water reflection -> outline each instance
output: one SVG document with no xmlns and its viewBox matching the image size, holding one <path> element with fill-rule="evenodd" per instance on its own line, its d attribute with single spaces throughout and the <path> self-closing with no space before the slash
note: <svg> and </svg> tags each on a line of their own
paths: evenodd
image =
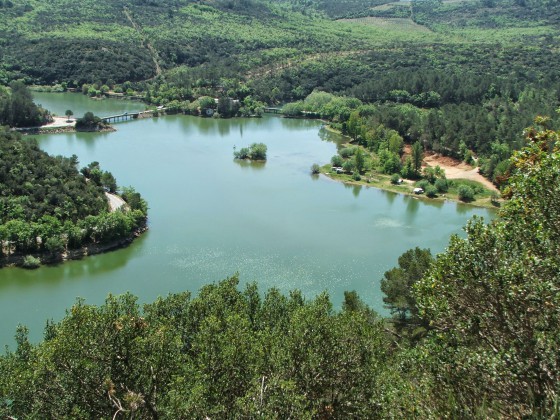
<svg viewBox="0 0 560 420">
<path fill-rule="evenodd" d="M 389 205 L 393 205 L 394 202 L 398 195 L 398 194 L 389 191 L 385 191 L 381 190 L 386 199 L 386 200 Z"/>
<path fill-rule="evenodd" d="M 259 171 L 264 169 L 266 165 L 266 161 L 257 161 L 238 159 L 233 159 L 234 162 L 240 167 L 244 169 L 248 169 L 255 170 Z"/>
<path fill-rule="evenodd" d="M 405 195 L 404 200 L 406 204 L 405 210 L 406 220 L 408 224 L 413 224 L 417 214 L 420 207 L 420 201 L 418 198 L 406 196 Z"/>
<path fill-rule="evenodd" d="M 336 143 L 338 147 L 339 146 L 344 142 L 345 138 L 341 135 L 337 133 L 331 131 L 322 126 L 319 131 L 318 134 L 319 138 L 324 141 L 328 141 Z"/>
<path fill-rule="evenodd" d="M 230 124 L 217 124 L 218 126 L 218 130 L 221 137 L 222 137 L 226 136 L 230 134 Z"/>
<path fill-rule="evenodd" d="M 80 279 L 86 279 L 91 280 L 96 277 L 103 276 L 109 273 L 123 268 L 132 260 L 135 255 L 139 255 L 145 244 L 150 233 L 148 230 L 144 235 L 135 240 L 132 246 L 123 249 L 118 253 L 110 252 L 56 264 L 43 266 L 39 269 L 35 270 L 27 270 L 20 268 L 2 268 L 2 280 L 0 283 L 0 294 L 7 292 L 10 289 L 16 289 L 21 292 L 23 289 L 48 288 L 56 288 L 63 283 L 74 282 Z"/>
</svg>

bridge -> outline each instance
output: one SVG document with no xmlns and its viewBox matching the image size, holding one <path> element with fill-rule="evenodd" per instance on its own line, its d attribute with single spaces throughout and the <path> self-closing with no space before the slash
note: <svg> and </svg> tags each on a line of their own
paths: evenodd
<svg viewBox="0 0 560 420">
<path fill-rule="evenodd" d="M 137 119 L 140 113 L 138 112 L 130 113 L 126 112 L 124 113 L 105 117 L 101 117 L 101 120 L 105 123 L 109 123 L 122 121 L 126 121 L 132 119 Z"/>
<path fill-rule="evenodd" d="M 282 113 L 282 108 L 266 107 L 265 106 L 264 111 L 265 113 L 269 113 L 280 114 Z"/>
<path fill-rule="evenodd" d="M 109 116 L 99 118 L 105 123 L 111 123 L 125 121 L 134 119 L 154 117 L 154 113 L 158 113 L 165 110 L 166 108 L 162 107 L 155 110 L 150 110 L 134 112 L 127 112 L 120 114 Z"/>
</svg>

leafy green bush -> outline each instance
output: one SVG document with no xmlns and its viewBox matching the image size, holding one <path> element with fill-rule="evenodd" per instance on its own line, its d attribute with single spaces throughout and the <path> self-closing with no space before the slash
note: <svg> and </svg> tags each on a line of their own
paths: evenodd
<svg viewBox="0 0 560 420">
<path fill-rule="evenodd" d="M 267 158 L 267 146 L 263 143 L 253 143 L 249 148 L 245 147 L 238 150 L 234 151 L 234 157 L 237 159 L 264 160 L 268 159 Z"/>
<path fill-rule="evenodd" d="M 24 257 L 24 258 L 22 267 L 28 269 L 35 269 L 40 267 L 41 263 L 40 259 L 35 257 L 31 255 L 28 255 Z"/>
<path fill-rule="evenodd" d="M 311 167 L 311 173 L 314 174 L 319 174 L 320 172 L 320 166 L 318 164 L 314 163 Z"/>
<path fill-rule="evenodd" d="M 334 155 L 331 159 L 332 166 L 336 167 L 340 167 L 343 165 L 344 161 L 340 155 Z"/>
<path fill-rule="evenodd" d="M 355 151 L 355 148 L 351 147 L 345 147 L 340 150 L 339 153 L 341 157 L 346 159 L 354 155 Z"/>
<path fill-rule="evenodd" d="M 421 180 L 415 183 L 416 187 L 421 188 L 425 191 L 427 190 L 428 186 L 432 185 L 426 180 Z"/>
<path fill-rule="evenodd" d="M 449 184 L 446 178 L 437 178 L 435 182 L 435 187 L 439 193 L 447 193 L 449 188 Z"/>
<path fill-rule="evenodd" d="M 458 197 L 461 201 L 468 202 L 473 201 L 474 199 L 475 194 L 472 188 L 466 185 L 460 185 L 458 188 Z"/>
<path fill-rule="evenodd" d="M 83 117 L 77 119 L 75 126 L 77 130 L 87 130 L 96 129 L 104 125 L 103 124 L 100 118 L 96 116 L 91 112 L 86 112 Z"/>
<path fill-rule="evenodd" d="M 391 177 L 391 184 L 396 185 L 398 185 L 401 178 L 400 175 L 395 173 Z"/>
<path fill-rule="evenodd" d="M 345 173 L 351 173 L 354 171 L 355 167 L 354 162 L 350 160 L 346 161 L 345 161 L 342 167 Z"/>
<path fill-rule="evenodd" d="M 438 192 L 435 186 L 431 185 L 428 185 L 425 190 L 426 197 L 433 198 L 437 197 L 437 194 Z"/>
</svg>

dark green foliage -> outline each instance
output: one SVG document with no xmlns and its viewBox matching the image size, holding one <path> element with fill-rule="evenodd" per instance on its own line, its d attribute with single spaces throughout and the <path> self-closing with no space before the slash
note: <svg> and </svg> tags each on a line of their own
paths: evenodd
<svg viewBox="0 0 560 420">
<path fill-rule="evenodd" d="M 77 157 L 65 158 L 58 156 L 53 158 L 39 149 L 33 140 L 24 140 L 14 132 L 0 130 L 0 239 L 3 243 L 2 251 L 8 254 L 16 253 L 21 254 L 37 252 L 46 252 L 53 256 L 61 253 L 68 247 L 77 248 L 85 243 L 94 242 L 106 242 L 120 238 L 126 238 L 135 230 L 144 225 L 147 213 L 147 206 L 143 200 L 132 193 L 126 193 L 134 204 L 130 211 L 109 213 L 107 200 L 103 191 L 116 191 L 116 181 L 110 173 L 101 170 L 97 161 L 82 170 L 89 180 L 77 171 Z"/>
<path fill-rule="evenodd" d="M 449 182 L 444 178 L 439 178 L 435 181 L 434 185 L 438 193 L 447 193 L 449 188 Z"/>
<path fill-rule="evenodd" d="M 426 196 L 430 198 L 434 198 L 437 197 L 438 192 L 437 188 L 433 185 L 428 185 L 426 188 L 425 192 Z"/>
<path fill-rule="evenodd" d="M 339 152 L 339 154 L 342 158 L 346 159 L 354 155 L 356 149 L 352 147 L 344 147 L 346 148 L 342 148 Z"/>
<path fill-rule="evenodd" d="M 144 48 L 139 48 L 136 39 L 127 39 L 125 34 L 122 40 L 117 41 L 97 39 L 66 39 L 58 37 L 42 38 L 40 43 L 33 40 L 28 41 L 18 37 L 9 42 L 8 47 L 11 51 L 12 67 L 21 69 L 19 71 L 38 83 L 51 84 L 61 80 L 71 81 L 75 86 L 100 80 L 105 80 L 112 78 L 119 82 L 130 80 L 143 80 L 151 77 L 155 74 L 153 63 L 149 54 Z"/>
<path fill-rule="evenodd" d="M 343 165 L 344 161 L 340 155 L 335 155 L 331 158 L 331 162 L 334 167 L 340 167 Z"/>
<path fill-rule="evenodd" d="M 115 193 L 117 189 L 117 185 L 116 180 L 112 174 L 107 171 L 103 171 L 100 166 L 99 162 L 95 161 L 80 169 L 80 173 L 82 173 L 89 181 L 102 188 L 106 191 L 111 193 Z"/>
<path fill-rule="evenodd" d="M 433 260 L 430 250 L 417 248 L 407 251 L 398 258 L 398 266 L 384 273 L 384 277 L 380 284 L 381 290 L 386 296 L 382 299 L 392 313 L 395 327 L 400 332 L 406 329 L 410 335 L 416 329 L 427 326 L 420 318 L 418 314 L 418 309 L 413 291 L 414 285 L 421 280 L 424 274 L 430 266 Z"/>
<path fill-rule="evenodd" d="M 75 222 L 89 214 L 97 214 L 106 209 L 107 205 L 102 189 L 98 188 L 95 184 L 87 183 L 84 177 L 77 170 L 77 158 L 52 157 L 41 151 L 34 140 L 24 140 L 12 132 L 0 131 L 0 166 L 1 194 L 0 205 L 0 222 L 5 223 L 11 220 L 24 220 L 28 222 L 37 222 L 45 215 L 55 216 L 63 222 L 67 220 Z"/>
<path fill-rule="evenodd" d="M 343 163 L 342 167 L 345 173 L 351 173 L 355 170 L 355 166 L 353 161 L 352 160 L 348 160 Z"/>
<path fill-rule="evenodd" d="M 238 280 L 234 277 L 217 284 L 205 286 L 194 300 L 188 293 L 170 295 L 140 309 L 133 296 L 109 297 L 103 306 L 95 307 L 78 300 L 61 322 L 49 325 L 42 344 L 30 345 L 24 328 L 18 330 L 17 350 L 0 358 L 0 368 L 4 374 L 0 380 L 1 411 L 5 415 L 20 417 L 31 412 L 42 418 L 88 416 L 111 418 L 118 412 L 140 418 L 154 418 L 154 413 L 169 418 L 231 417 L 308 418 L 327 415 L 336 418 L 365 418 L 378 416 L 385 393 L 378 384 L 383 382 L 386 361 L 390 356 L 390 344 L 383 331 L 383 325 L 373 312 L 355 295 L 347 296 L 343 311 L 335 311 L 325 293 L 308 302 L 298 291 L 286 296 L 273 289 L 261 296 L 255 285 L 248 285 L 244 291 L 237 290 Z"/>
<path fill-rule="evenodd" d="M 478 218 L 467 224 L 465 240 L 454 235 L 445 253 L 441 254 L 427 274 L 417 285 L 416 298 L 423 317 L 433 326 L 434 330 L 426 346 L 426 353 L 433 355 L 428 367 L 438 378 L 435 388 L 443 418 L 445 409 L 450 417 L 476 417 L 481 407 L 487 407 L 484 417 L 521 418 L 557 418 L 558 412 L 560 369 L 558 357 L 560 296 L 558 292 L 560 267 L 559 191 L 560 157 L 558 132 L 530 130 L 528 134 L 529 145 L 513 156 L 514 171 L 508 192 L 510 199 L 505 205 L 498 220 L 486 225 Z"/>
<path fill-rule="evenodd" d="M 142 213 L 147 214 L 148 207 L 146 201 L 141 197 L 140 193 L 136 192 L 133 187 L 124 187 L 122 190 L 121 196 L 127 203 L 132 210 L 140 210 Z"/>
<path fill-rule="evenodd" d="M 419 141 L 417 141 L 412 145 L 411 152 L 412 166 L 414 173 L 414 174 L 419 175 L 422 164 L 423 158 L 423 150 L 421 145 Z"/>
<path fill-rule="evenodd" d="M 75 124 L 76 130 L 85 130 L 83 131 L 92 130 L 97 130 L 103 127 L 104 125 L 100 118 L 96 116 L 91 112 L 86 112 L 83 117 L 77 119 Z"/>
<path fill-rule="evenodd" d="M 397 154 L 386 149 L 384 149 L 379 151 L 378 155 L 379 157 L 380 169 L 383 173 L 388 174 L 392 174 L 400 172 L 402 168 L 402 164 L 400 159 Z"/>
<path fill-rule="evenodd" d="M 46 123 L 50 117 L 49 112 L 34 104 L 30 90 L 21 82 L 17 81 L 10 84 L 10 89 L 4 89 L 0 86 L 0 125 L 7 125 L 13 127 L 35 127 Z"/>
<path fill-rule="evenodd" d="M 428 180 L 423 179 L 415 183 L 416 187 L 421 188 L 425 191 L 431 185 Z"/>
</svg>

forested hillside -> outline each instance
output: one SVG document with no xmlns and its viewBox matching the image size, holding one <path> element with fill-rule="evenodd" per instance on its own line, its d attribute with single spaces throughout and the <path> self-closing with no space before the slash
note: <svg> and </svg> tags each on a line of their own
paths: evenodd
<svg viewBox="0 0 560 420">
<path fill-rule="evenodd" d="M 369 111 L 359 115 L 372 130 L 380 124 L 397 131 L 406 142 L 421 141 L 424 148 L 459 158 L 482 156 L 483 172 L 494 181 L 501 176 L 511 153 L 522 145 L 521 131 L 538 115 L 551 115 L 555 126 L 560 84 L 556 70 L 560 65 L 558 21 L 560 6 L 557 1 L 499 0 L 386 2 L 280 1 L 251 0 L 194 2 L 185 0 L 106 2 L 56 0 L 51 2 L 26 1 L 4 2 L 0 11 L 1 55 L 0 79 L 6 83 L 20 77 L 28 83 L 53 84 L 81 89 L 90 95 L 101 95 L 109 90 L 144 96 L 147 102 L 190 112 L 201 107 L 200 97 L 219 97 L 226 106 L 230 98 L 241 102 L 234 111 L 229 105 L 219 109 L 218 116 L 253 115 L 265 103 L 273 105 L 302 100 L 316 90 L 356 98 L 364 104 L 377 106 L 373 122 Z M 333 123 L 343 130 L 352 109 L 339 111 Z M 403 103 L 412 106 L 403 111 Z"/>
<path fill-rule="evenodd" d="M 132 210 L 111 212 L 104 191 L 116 192 L 116 181 L 111 173 L 101 170 L 97 161 L 79 171 L 77 158 L 52 157 L 40 150 L 34 140 L 22 140 L 20 135 L 2 128 L 0 135 L 0 257 L 16 255 L 47 254 L 55 259 L 60 257 L 63 252 L 92 243 L 103 243 L 130 236 L 134 231 L 145 224 L 147 209 L 139 194 L 132 190 L 125 188 L 123 196 L 128 202 Z M 12 261 L 9 259 L 2 259 L 2 264 Z"/>
<path fill-rule="evenodd" d="M 27 87 L 21 81 L 11 82 L 9 88 L 0 87 L 0 125 L 7 125 L 13 127 L 35 127 L 47 123 L 51 118 L 50 113 L 34 103 L 31 93 Z"/>
</svg>

